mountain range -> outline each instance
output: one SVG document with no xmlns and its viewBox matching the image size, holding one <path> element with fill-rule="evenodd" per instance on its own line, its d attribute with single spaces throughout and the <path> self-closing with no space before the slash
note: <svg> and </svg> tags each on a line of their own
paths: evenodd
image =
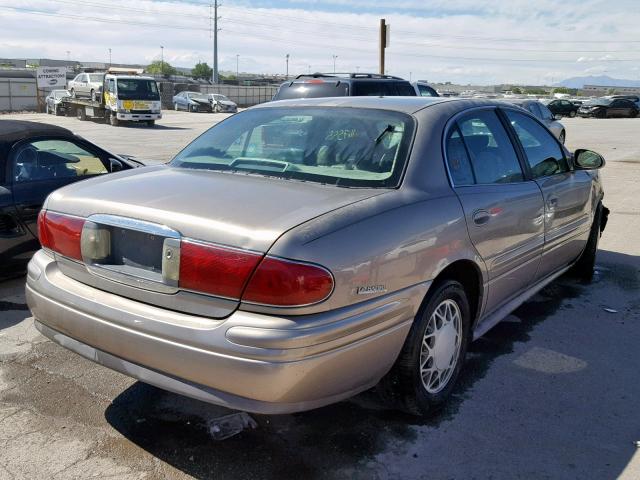
<svg viewBox="0 0 640 480">
<path fill-rule="evenodd" d="M 584 85 L 610 86 L 615 87 L 640 87 L 640 80 L 632 80 L 618 79 L 605 75 L 598 76 L 592 76 L 572 77 L 555 84 L 554 86 L 560 86 L 570 88 L 575 88 L 579 89 L 584 87 Z"/>
</svg>

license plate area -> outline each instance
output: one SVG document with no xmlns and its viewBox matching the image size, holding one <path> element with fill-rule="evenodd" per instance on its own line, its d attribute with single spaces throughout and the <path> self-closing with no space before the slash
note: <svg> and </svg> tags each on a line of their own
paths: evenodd
<svg viewBox="0 0 640 480">
<path fill-rule="evenodd" d="M 180 234 L 166 226 L 128 218 L 108 215 L 95 215 L 88 218 L 83 229 L 81 241 L 83 259 L 89 271 L 99 276 L 140 288 L 166 293 L 173 293 L 177 292 L 180 255 Z"/>
</svg>

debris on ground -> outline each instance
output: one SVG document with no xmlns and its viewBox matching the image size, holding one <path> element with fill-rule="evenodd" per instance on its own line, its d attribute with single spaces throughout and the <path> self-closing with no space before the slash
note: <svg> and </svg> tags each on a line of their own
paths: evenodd
<svg viewBox="0 0 640 480">
<path fill-rule="evenodd" d="M 618 313 L 618 311 L 612 308 L 605 307 L 604 310 L 605 311 L 609 313 Z"/>
<path fill-rule="evenodd" d="M 240 433 L 246 429 L 255 429 L 258 425 L 256 421 L 246 412 L 239 412 L 236 413 L 216 418 L 208 421 L 208 430 L 213 439 L 219 441 L 227 439 Z"/>
</svg>

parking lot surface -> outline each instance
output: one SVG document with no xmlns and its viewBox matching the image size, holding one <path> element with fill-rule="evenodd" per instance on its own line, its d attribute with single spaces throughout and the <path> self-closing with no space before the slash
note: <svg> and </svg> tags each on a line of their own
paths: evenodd
<svg viewBox="0 0 640 480">
<path fill-rule="evenodd" d="M 590 148 L 603 154 L 608 162 L 603 171 L 606 204 L 612 212 L 601 242 L 596 281 L 585 286 L 566 276 L 555 281 L 473 345 L 454 398 L 442 412 L 423 420 L 385 410 L 370 391 L 346 402 L 305 413 L 279 416 L 253 416 L 258 426 L 221 442 L 211 436 L 211 420 L 231 412 L 153 388 L 78 357 L 42 337 L 35 330 L 24 300 L 22 277 L 0 284 L 0 479 L 77 478 L 159 479 L 164 478 L 226 478 L 485 479 L 640 479 L 640 407 L 639 357 L 640 321 L 640 119 L 564 119 L 569 148 Z M 56 123 L 71 129 L 108 150 L 130 154 L 155 162 L 167 161 L 187 143 L 225 115 L 195 114 L 169 111 L 155 128 L 120 127 L 36 114 L 0 116 Z"/>
</svg>

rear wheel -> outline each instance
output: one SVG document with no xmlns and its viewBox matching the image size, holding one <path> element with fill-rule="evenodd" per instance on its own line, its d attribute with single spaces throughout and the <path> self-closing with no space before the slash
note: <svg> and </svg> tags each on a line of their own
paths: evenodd
<svg viewBox="0 0 640 480">
<path fill-rule="evenodd" d="M 458 281 L 448 280 L 432 287 L 424 305 L 414 321 L 399 357 L 391 371 L 382 381 L 379 388 L 384 397 L 406 412 L 417 415 L 423 415 L 440 407 L 451 394 L 463 365 L 470 334 L 470 310 L 466 292 Z"/>
<path fill-rule="evenodd" d="M 576 111 L 572 111 L 569 113 L 569 117 L 573 118 L 576 117 Z"/>
</svg>

